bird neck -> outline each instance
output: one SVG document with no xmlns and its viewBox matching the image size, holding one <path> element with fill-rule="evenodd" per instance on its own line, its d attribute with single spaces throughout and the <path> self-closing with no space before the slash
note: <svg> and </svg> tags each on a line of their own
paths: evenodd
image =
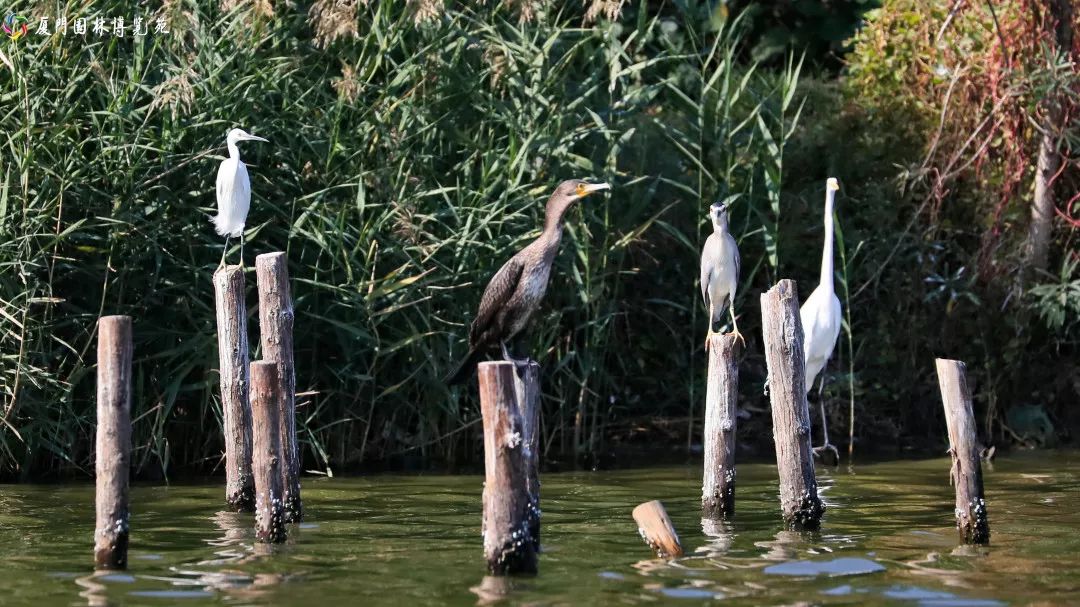
<svg viewBox="0 0 1080 607">
<path fill-rule="evenodd" d="M 820 284 L 826 286 L 831 293 L 833 289 L 834 263 L 833 258 L 834 224 L 833 226 L 834 191 L 827 192 L 824 219 L 825 233 L 822 257 L 820 280 Z"/>
<path fill-rule="evenodd" d="M 239 160 L 240 154 L 236 142 L 230 140 L 227 143 L 227 145 L 230 157 L 231 158 Z"/>
<path fill-rule="evenodd" d="M 545 213 L 545 220 L 542 237 L 553 238 L 557 241 L 562 232 L 564 215 L 570 204 L 548 204 Z"/>
</svg>

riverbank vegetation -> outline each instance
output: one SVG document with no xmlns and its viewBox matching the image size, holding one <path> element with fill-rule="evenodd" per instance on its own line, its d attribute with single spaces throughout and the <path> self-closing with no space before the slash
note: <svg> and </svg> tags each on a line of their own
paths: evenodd
<svg viewBox="0 0 1080 607">
<path fill-rule="evenodd" d="M 529 341 L 544 373 L 542 442 L 549 461 L 586 461 L 659 444 L 684 448 L 700 432 L 705 318 L 695 280 L 709 203 L 729 199 L 743 260 L 739 327 L 747 337 L 740 389 L 748 448 L 770 437 L 757 295 L 781 277 L 797 279 L 804 298 L 817 280 L 825 177 L 839 176 L 837 284 L 847 324 L 828 372 L 829 426 L 855 438 L 855 449 L 940 447 L 945 438 L 931 360 L 938 354 L 968 361 L 985 440 L 1004 445 L 1047 445 L 1074 440 L 1080 379 L 1080 260 L 1076 253 L 1080 82 L 1075 41 L 1056 27 L 1066 1 L 1011 0 L 994 12 L 985 4 L 888 0 L 876 11 L 867 3 L 802 3 L 808 14 L 763 11 L 756 2 L 620 2 L 319 0 L 309 5 L 168 0 L 149 17 L 165 19 L 171 32 L 142 37 L 33 35 L 0 46 L 0 317 L 0 474 L 25 478 L 89 471 L 94 432 L 93 349 L 98 315 L 131 314 L 135 330 L 133 464 L 146 477 L 209 471 L 220 465 L 222 442 L 211 276 L 223 246 L 211 227 L 214 177 L 228 128 L 240 126 L 272 143 L 245 151 L 254 190 L 245 255 L 286 250 L 293 282 L 299 428 L 306 469 L 335 470 L 371 465 L 442 464 L 476 461 L 480 443 L 475 388 L 447 389 L 439 380 L 465 349 L 467 328 L 486 280 L 508 255 L 538 233 L 544 199 L 561 179 L 586 176 L 614 183 L 610 198 L 586 201 L 571 213 L 549 292 Z M 47 16 L 130 16 L 128 3 L 106 1 L 28 10 L 32 24 Z M 1057 162 L 1041 183 L 1037 165 Z M 257 357 L 257 325 L 251 321 L 252 356 Z"/>
</svg>

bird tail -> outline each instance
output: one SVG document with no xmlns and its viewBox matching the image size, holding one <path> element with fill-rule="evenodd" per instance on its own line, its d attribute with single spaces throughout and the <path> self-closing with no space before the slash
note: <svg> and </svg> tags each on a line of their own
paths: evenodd
<svg viewBox="0 0 1080 607">
<path fill-rule="evenodd" d="M 448 385 L 454 385 L 462 382 L 470 376 L 477 365 L 482 354 L 481 350 L 471 347 L 467 355 L 450 374 L 445 377 L 444 382 Z"/>
<path fill-rule="evenodd" d="M 728 314 L 728 307 L 730 304 L 730 297 L 725 297 L 723 301 L 714 306 L 712 312 L 712 316 L 710 319 L 710 327 L 715 330 L 718 327 L 723 327 Z"/>
</svg>

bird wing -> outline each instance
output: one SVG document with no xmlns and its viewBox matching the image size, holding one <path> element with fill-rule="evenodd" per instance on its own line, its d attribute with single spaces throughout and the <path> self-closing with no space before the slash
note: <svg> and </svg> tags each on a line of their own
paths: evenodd
<svg viewBox="0 0 1080 607">
<path fill-rule="evenodd" d="M 239 236 L 243 229 L 250 204 L 250 183 L 246 167 L 242 162 L 234 158 L 229 158 L 220 163 L 216 184 L 216 191 L 218 210 L 218 215 L 214 218 L 217 234 L 224 235 Z"/>
<path fill-rule="evenodd" d="M 709 305 L 709 284 L 712 276 L 713 268 L 716 263 L 716 258 L 718 255 L 718 242 L 715 234 L 711 234 L 706 241 L 702 251 L 700 263 L 700 275 L 699 279 L 703 302 L 708 310 Z"/>
<path fill-rule="evenodd" d="M 734 253 L 734 283 L 732 290 L 732 300 L 736 289 L 737 289 L 741 272 L 741 257 L 737 243 L 733 237 L 731 237 L 732 246 Z"/>
<path fill-rule="evenodd" d="M 470 346 L 478 346 L 482 336 L 491 329 L 498 315 L 498 311 L 504 307 L 517 289 L 523 273 L 524 265 L 516 256 L 506 262 L 495 274 L 486 287 L 482 297 L 477 315 L 470 328 Z"/>
</svg>

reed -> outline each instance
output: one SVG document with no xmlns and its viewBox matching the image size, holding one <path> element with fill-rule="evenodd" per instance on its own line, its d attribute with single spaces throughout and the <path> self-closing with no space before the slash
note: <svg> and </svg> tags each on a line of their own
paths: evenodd
<svg viewBox="0 0 1080 607">
<path fill-rule="evenodd" d="M 355 4 L 355 36 L 328 14 L 286 10 L 267 17 L 245 4 L 225 13 L 220 2 L 201 0 L 165 10 L 172 34 L 135 39 L 53 37 L 35 46 L 4 46 L 16 70 L 0 65 L 0 238 L 0 476 L 25 476 L 88 470 L 93 448 L 93 340 L 95 321 L 105 309 L 141 319 L 133 363 L 132 460 L 136 475 L 220 470 L 224 424 L 217 386 L 212 275 L 223 246 L 209 222 L 214 203 L 214 176 L 227 128 L 240 125 L 272 142 L 245 152 L 254 189 L 245 256 L 285 250 L 296 312 L 297 435 L 304 468 L 338 468 L 406 454 L 439 460 L 478 459 L 476 393 L 447 391 L 439 379 L 459 355 L 483 285 L 511 250 L 536 235 L 545 198 L 560 180 L 572 176 L 602 178 L 618 185 L 610 202 L 579 205 L 567 222 L 566 237 L 530 349 L 546 369 L 541 450 L 600 451 L 611 420 L 640 414 L 684 416 L 685 404 L 663 386 L 686 385 L 697 335 L 682 330 L 697 314 L 693 265 L 706 206 L 716 197 L 739 196 L 733 226 L 751 234 L 770 203 L 754 190 L 754 158 L 771 152 L 756 131 L 759 112 L 785 102 L 796 76 L 739 66 L 734 26 L 713 33 L 707 3 L 689 3 L 674 32 L 661 18 L 626 5 L 617 31 L 608 20 L 583 28 L 581 3 L 553 3 L 523 24 L 518 9 L 500 2 L 455 4 L 438 18 L 417 23 L 409 3 L 381 0 Z M 129 14 L 130 3 L 108 0 L 93 4 L 96 14 Z M 761 258 L 763 243 L 757 237 L 743 242 L 743 259 Z M 755 282 L 755 267 L 746 263 L 744 283 Z M 59 6 L 73 16 L 82 6 L 70 1 Z"/>
</svg>

